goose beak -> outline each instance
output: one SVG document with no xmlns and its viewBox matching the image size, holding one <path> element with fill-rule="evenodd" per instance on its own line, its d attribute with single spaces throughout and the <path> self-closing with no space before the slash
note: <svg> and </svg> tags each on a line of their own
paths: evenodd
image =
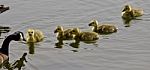
<svg viewBox="0 0 150 70">
<path fill-rule="evenodd" d="M 24 41 L 26 41 L 25 37 L 23 40 Z"/>
</svg>

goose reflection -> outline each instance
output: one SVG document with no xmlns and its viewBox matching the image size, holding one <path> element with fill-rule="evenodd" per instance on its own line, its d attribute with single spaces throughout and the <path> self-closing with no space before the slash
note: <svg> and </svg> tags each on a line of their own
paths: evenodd
<svg viewBox="0 0 150 70">
<path fill-rule="evenodd" d="M 27 54 L 28 53 L 24 53 L 20 59 L 16 60 L 14 61 L 16 62 L 10 63 L 9 64 L 9 60 L 5 61 L 2 65 L 1 63 L 1 68 L 11 70 L 15 70 L 17 67 L 18 69 L 19 70 L 23 69 L 21 68 L 25 66 L 25 62 L 27 62 L 26 58 Z"/>
<path fill-rule="evenodd" d="M 22 57 L 18 60 L 15 61 L 12 65 L 14 69 L 18 68 L 18 70 L 22 70 L 20 69 L 25 66 L 25 62 L 27 62 L 26 57 L 27 53 L 24 53 Z"/>
</svg>

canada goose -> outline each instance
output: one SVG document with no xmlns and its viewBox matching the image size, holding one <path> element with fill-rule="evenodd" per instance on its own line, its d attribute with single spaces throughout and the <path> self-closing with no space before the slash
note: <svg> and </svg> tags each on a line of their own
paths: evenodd
<svg viewBox="0 0 150 70">
<path fill-rule="evenodd" d="M 0 13 L 2 13 L 6 11 L 7 10 L 9 10 L 9 7 L 4 7 L 4 5 L 0 5 Z"/>
<path fill-rule="evenodd" d="M 95 32 L 81 32 L 79 28 L 74 28 L 70 33 L 75 35 L 75 38 L 73 38 L 77 41 L 91 41 L 98 40 L 99 39 L 99 35 Z"/>
<path fill-rule="evenodd" d="M 6 60 L 8 59 L 9 55 L 9 44 L 12 40 L 16 41 L 20 41 L 21 40 L 25 41 L 25 39 L 23 33 L 19 31 L 18 31 L 14 33 L 6 37 L 6 38 L 3 42 L 2 47 L 0 49 L 0 64 L 1 64 Z"/>
<path fill-rule="evenodd" d="M 44 35 L 43 34 L 40 30 L 34 29 L 28 29 L 27 32 L 26 37 L 26 41 L 27 43 L 31 42 L 36 43 L 42 41 L 44 39 Z"/>
<path fill-rule="evenodd" d="M 62 39 L 63 40 L 72 40 L 73 38 L 73 34 L 72 34 L 69 32 L 73 29 L 68 29 L 64 30 L 62 26 L 57 26 L 57 27 L 54 31 L 54 33 L 58 33 L 57 38 L 58 40 Z"/>
<path fill-rule="evenodd" d="M 105 34 L 117 32 L 117 29 L 114 25 L 110 24 L 98 24 L 98 21 L 96 20 L 92 20 L 89 24 L 89 26 L 93 26 L 93 28 L 94 26 L 93 31 L 101 34 Z"/>
<path fill-rule="evenodd" d="M 144 12 L 143 9 L 136 8 L 132 8 L 131 5 L 125 5 L 123 9 L 121 14 L 123 19 L 134 19 L 134 18 L 142 16 Z"/>
</svg>

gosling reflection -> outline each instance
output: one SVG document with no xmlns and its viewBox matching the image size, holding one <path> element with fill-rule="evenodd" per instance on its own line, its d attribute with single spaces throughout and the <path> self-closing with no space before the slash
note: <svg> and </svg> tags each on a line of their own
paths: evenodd
<svg viewBox="0 0 150 70">
<path fill-rule="evenodd" d="M 122 19 L 125 26 L 126 27 L 130 27 L 131 25 L 131 21 L 134 19 Z"/>
<path fill-rule="evenodd" d="M 35 52 L 35 47 L 33 42 L 29 42 L 27 43 L 29 47 L 29 54 L 34 54 Z"/>
<path fill-rule="evenodd" d="M 19 69 L 17 70 L 21 70 L 21 68 L 25 66 L 25 62 L 27 62 L 26 57 L 27 53 L 24 53 L 22 57 L 14 63 L 12 65 L 14 69 L 17 68 Z"/>
<path fill-rule="evenodd" d="M 76 40 L 75 42 L 71 43 L 70 44 L 71 47 L 75 48 L 79 48 L 80 43 L 79 45 L 79 43 L 81 42 Z"/>
<path fill-rule="evenodd" d="M 79 47 L 80 43 L 80 40 L 75 40 L 75 42 L 70 43 L 70 46 L 74 48 L 81 48 Z M 93 44 L 93 45 L 98 41 L 94 40 L 96 41 L 81 41 L 87 44 Z"/>
<path fill-rule="evenodd" d="M 9 32 L 11 28 L 9 27 L 0 26 L 0 37 L 2 33 L 8 33 Z"/>
<path fill-rule="evenodd" d="M 59 41 L 56 43 L 55 44 L 56 47 L 54 48 L 63 48 L 63 42 L 61 41 Z"/>
</svg>

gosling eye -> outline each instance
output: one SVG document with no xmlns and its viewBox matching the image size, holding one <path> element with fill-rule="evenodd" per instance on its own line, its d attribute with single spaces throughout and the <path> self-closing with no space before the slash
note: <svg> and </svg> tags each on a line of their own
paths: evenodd
<svg viewBox="0 0 150 70">
<path fill-rule="evenodd" d="M 94 23 L 95 22 L 91 22 L 92 26 Z"/>
<path fill-rule="evenodd" d="M 75 32 L 75 30 L 71 31 L 74 32 Z"/>
</svg>

